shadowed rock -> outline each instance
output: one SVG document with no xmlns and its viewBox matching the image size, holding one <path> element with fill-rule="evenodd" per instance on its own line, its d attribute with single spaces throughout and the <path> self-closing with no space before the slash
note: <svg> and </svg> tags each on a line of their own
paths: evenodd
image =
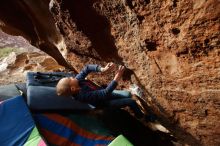
<svg viewBox="0 0 220 146">
<path fill-rule="evenodd" d="M 61 65 L 74 70 L 72 66 L 70 66 L 64 58 L 67 53 L 66 46 L 64 40 L 62 36 L 58 31 L 55 25 L 55 22 L 49 10 L 49 0 L 44 1 L 26 0 L 4 0 L 0 2 L 0 28 L 5 32 L 11 35 L 17 35 L 22 36 L 27 39 L 30 43 L 51 56 Z"/>
</svg>

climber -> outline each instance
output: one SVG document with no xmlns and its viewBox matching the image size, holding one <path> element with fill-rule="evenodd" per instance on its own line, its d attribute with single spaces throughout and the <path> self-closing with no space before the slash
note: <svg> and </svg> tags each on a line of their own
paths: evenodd
<svg viewBox="0 0 220 146">
<path fill-rule="evenodd" d="M 121 108 L 127 106 L 129 106 L 133 111 L 135 115 L 138 119 L 143 117 L 144 115 L 137 105 L 136 101 L 131 98 L 132 96 L 130 92 L 125 90 L 115 90 L 116 87 L 124 72 L 125 68 L 125 67 L 120 65 L 115 75 L 113 80 L 110 82 L 106 88 L 99 87 L 95 89 L 90 85 L 89 85 L 87 80 L 85 80 L 86 77 L 89 73 L 94 72 L 108 72 L 113 70 L 117 66 L 113 63 L 109 63 L 104 67 L 102 67 L 98 65 L 88 65 L 78 74 L 74 77 L 70 77 L 62 78 L 58 83 L 56 87 L 57 94 L 60 96 L 73 96 L 75 100 L 76 100 L 94 105 L 96 107 L 117 108 Z"/>
</svg>

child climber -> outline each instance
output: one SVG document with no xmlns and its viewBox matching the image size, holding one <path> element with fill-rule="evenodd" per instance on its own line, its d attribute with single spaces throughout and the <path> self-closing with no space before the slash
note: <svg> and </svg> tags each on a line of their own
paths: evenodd
<svg viewBox="0 0 220 146">
<path fill-rule="evenodd" d="M 117 108 L 121 108 L 127 106 L 128 106 L 132 109 L 135 114 L 136 118 L 142 118 L 143 114 L 139 108 L 135 100 L 132 99 L 131 93 L 125 90 L 115 90 L 117 85 L 123 74 L 125 69 L 125 67 L 120 65 L 115 75 L 113 80 L 112 80 L 105 89 L 101 87 L 97 89 L 95 89 L 88 85 L 88 81 L 85 79 L 88 74 L 92 72 L 108 72 L 112 70 L 116 65 L 113 63 L 108 63 L 104 68 L 98 65 L 88 65 L 78 74 L 74 77 L 66 77 L 61 79 L 58 83 L 56 87 L 57 94 L 61 96 L 73 96 L 75 100 L 76 100 L 90 104 L 100 107 Z"/>
</svg>

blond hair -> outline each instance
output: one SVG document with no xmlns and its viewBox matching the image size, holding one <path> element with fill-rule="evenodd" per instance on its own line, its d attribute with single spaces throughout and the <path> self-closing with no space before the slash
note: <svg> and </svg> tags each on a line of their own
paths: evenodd
<svg viewBox="0 0 220 146">
<path fill-rule="evenodd" d="M 62 78 L 58 83 L 56 87 L 56 91 L 58 96 L 67 96 L 71 95 L 71 88 L 69 84 L 70 80 L 69 78 Z"/>
</svg>

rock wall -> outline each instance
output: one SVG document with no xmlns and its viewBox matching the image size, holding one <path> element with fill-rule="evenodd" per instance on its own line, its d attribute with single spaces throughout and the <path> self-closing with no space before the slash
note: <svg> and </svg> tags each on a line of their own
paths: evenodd
<svg viewBox="0 0 220 146">
<path fill-rule="evenodd" d="M 123 64 L 130 70 L 127 74 L 130 83 L 135 83 L 141 86 L 145 92 L 144 103 L 151 107 L 160 118 L 161 122 L 176 136 L 184 143 L 190 145 L 219 145 L 220 127 L 220 56 L 220 33 L 219 29 L 220 11 L 220 2 L 217 0 L 199 0 L 195 1 L 187 0 L 167 0 L 163 1 L 155 0 L 98 0 L 88 1 L 84 0 L 64 1 L 58 1 L 54 0 L 51 6 L 51 11 L 56 21 L 56 25 L 65 38 L 66 43 L 69 50 L 69 59 L 78 70 L 86 63 L 96 63 L 103 64 L 103 62 L 112 61 L 118 64 Z"/>
</svg>

